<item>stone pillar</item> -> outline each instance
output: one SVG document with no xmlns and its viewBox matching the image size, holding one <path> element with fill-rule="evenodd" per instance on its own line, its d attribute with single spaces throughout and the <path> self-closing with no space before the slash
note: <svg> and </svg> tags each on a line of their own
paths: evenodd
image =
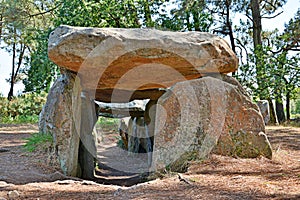
<svg viewBox="0 0 300 200">
<path fill-rule="evenodd" d="M 151 167 L 152 165 L 153 148 L 154 144 L 155 125 L 156 109 L 157 100 L 150 100 L 146 105 L 144 117 L 146 127 L 148 130 L 148 138 L 149 136 L 148 142 L 151 142 L 151 148 L 148 153 L 148 166 Z"/>
<path fill-rule="evenodd" d="M 87 179 L 93 179 L 94 177 L 94 170 L 97 158 L 97 143 L 96 145 L 97 138 L 97 134 L 94 130 L 94 125 L 96 124 L 98 117 L 95 107 L 95 105 L 94 100 L 90 99 L 90 98 L 87 92 L 82 92 L 81 95 L 81 108 L 80 131 L 80 137 L 79 160 L 80 168 L 81 172 L 80 177 Z"/>
<path fill-rule="evenodd" d="M 265 125 L 267 125 L 270 120 L 270 111 L 269 104 L 268 100 L 259 100 L 257 103 L 258 106 L 262 115 Z"/>
<path fill-rule="evenodd" d="M 145 122 L 148 126 L 150 135 L 152 137 L 154 136 L 155 126 L 156 109 L 157 100 L 150 100 L 146 105 L 145 112 L 144 116 Z"/>
<path fill-rule="evenodd" d="M 272 149 L 265 133 L 265 127 L 264 122 L 257 106 L 251 100 L 242 87 L 237 87 L 236 82 L 233 78 L 227 77 L 230 81 L 226 82 L 216 78 L 208 77 L 198 79 L 180 82 L 171 87 L 158 101 L 156 108 L 155 131 L 152 166 L 153 170 L 159 170 L 168 166 L 171 170 L 178 171 L 186 171 L 189 161 L 196 159 L 203 159 L 212 152 L 223 155 L 247 158 L 254 158 L 259 156 L 263 156 L 272 159 Z"/>
<path fill-rule="evenodd" d="M 39 131 L 42 133 L 49 133 L 53 136 L 54 144 L 53 153 L 57 159 L 64 174 L 70 176 L 76 176 L 78 168 L 78 158 L 79 138 L 79 134 L 77 131 L 76 121 L 73 119 L 74 105 L 80 103 L 80 99 L 81 87 L 79 82 L 75 81 L 76 75 L 68 71 L 64 71 L 60 77 L 56 80 L 49 92 L 46 103 L 43 108 L 42 112 L 40 113 L 39 124 Z"/>
<path fill-rule="evenodd" d="M 56 80 L 49 93 L 47 99 L 47 101 L 40 114 L 39 127 L 40 132 L 49 133 L 53 136 L 54 144 L 53 153 L 57 159 L 64 174 L 70 176 L 77 176 L 90 179 L 94 177 L 94 169 L 97 151 L 96 146 L 96 134 L 92 132 L 97 119 L 97 115 L 94 102 L 86 92 L 82 92 L 82 90 L 79 79 L 76 79 L 76 75 L 68 71 L 63 71 L 61 76 Z"/>
</svg>

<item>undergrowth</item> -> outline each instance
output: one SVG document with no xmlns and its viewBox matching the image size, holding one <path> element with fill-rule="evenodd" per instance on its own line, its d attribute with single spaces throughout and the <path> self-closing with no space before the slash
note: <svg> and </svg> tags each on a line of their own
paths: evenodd
<svg viewBox="0 0 300 200">
<path fill-rule="evenodd" d="M 102 129 L 111 130 L 117 131 L 118 129 L 119 119 L 115 118 L 109 118 L 100 116 L 98 119 L 96 126 L 102 128 Z"/>
<path fill-rule="evenodd" d="M 37 123 L 38 121 L 38 116 L 41 111 L 44 104 L 45 104 L 46 100 L 47 93 L 39 93 L 41 94 L 34 93 L 27 93 L 19 96 L 13 97 L 12 101 L 8 101 L 7 98 L 3 97 L 0 96 L 0 123 L 9 124 L 31 123 Z"/>
<path fill-rule="evenodd" d="M 38 149 L 45 150 L 51 146 L 53 142 L 53 139 L 51 134 L 39 133 L 35 133 L 30 136 L 31 137 L 24 139 L 26 140 L 26 144 L 24 146 L 25 149 L 30 152 L 36 151 Z"/>
</svg>

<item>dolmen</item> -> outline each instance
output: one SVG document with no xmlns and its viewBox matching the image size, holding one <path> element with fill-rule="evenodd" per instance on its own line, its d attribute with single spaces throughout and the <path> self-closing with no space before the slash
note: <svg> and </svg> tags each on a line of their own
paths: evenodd
<svg viewBox="0 0 300 200">
<path fill-rule="evenodd" d="M 60 26 L 50 34 L 48 46 L 49 59 L 59 66 L 61 74 L 55 82 L 49 92 L 46 104 L 41 112 L 39 124 L 40 132 L 52 134 L 54 140 L 53 157 L 58 160 L 62 170 L 66 175 L 72 176 L 91 177 L 96 159 L 97 147 L 96 143 L 97 139 L 93 129 L 99 115 L 106 116 L 102 112 L 109 110 L 109 116 L 131 116 L 133 124 L 136 117 L 142 117 L 145 126 L 152 143 L 149 171 L 155 171 L 169 167 L 179 171 L 186 168 L 186 163 L 194 159 L 203 159 L 212 153 L 243 158 L 255 158 L 261 156 L 272 158 L 272 149 L 265 132 L 265 124 L 259 109 L 238 81 L 227 74 L 238 70 L 238 59 L 225 40 L 215 35 L 202 32 L 174 32 L 149 29 L 95 28 Z M 117 113 L 119 109 L 113 109 L 108 104 L 131 102 L 135 100 L 148 100 L 145 110 L 122 110 L 122 114 Z M 100 107 L 94 102 L 102 102 Z"/>
</svg>

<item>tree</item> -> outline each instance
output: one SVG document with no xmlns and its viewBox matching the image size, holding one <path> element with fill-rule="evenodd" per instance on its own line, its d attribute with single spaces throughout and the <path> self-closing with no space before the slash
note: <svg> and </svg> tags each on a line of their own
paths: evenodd
<svg viewBox="0 0 300 200">
<path fill-rule="evenodd" d="M 31 40 L 36 43 L 35 48 L 31 50 L 30 54 L 27 56 L 26 60 L 25 67 L 22 72 L 27 76 L 23 79 L 23 83 L 25 86 L 25 92 L 35 92 L 39 93 L 43 91 L 48 91 L 53 80 L 59 72 L 58 71 L 58 67 L 52 62 L 48 58 L 47 50 L 48 44 L 48 39 L 51 29 L 43 31 L 40 30 L 36 32 L 35 37 Z"/>
<path fill-rule="evenodd" d="M 177 8 L 172 9 L 170 13 L 170 16 L 166 14 L 160 14 L 160 16 L 157 21 L 157 27 L 165 29 L 167 29 L 175 31 L 199 31 L 208 32 L 211 25 L 212 25 L 213 21 L 211 14 L 206 11 L 205 10 L 205 1 L 203 0 L 198 1 L 194 0 L 176 0 L 175 3 Z"/>
<path fill-rule="evenodd" d="M 300 58 L 299 53 L 289 53 L 292 52 L 296 52 L 300 51 L 300 8 L 294 18 L 290 20 L 288 24 L 285 25 L 285 29 L 283 33 L 277 36 L 275 42 L 273 50 L 271 50 L 272 54 L 272 58 L 275 58 L 274 63 L 276 63 L 277 69 L 274 73 L 276 79 L 277 84 L 274 86 L 277 90 L 275 99 L 277 103 L 278 108 L 277 108 L 281 121 L 284 121 L 285 119 L 283 107 L 282 96 L 285 96 L 286 104 L 286 119 L 290 121 L 290 101 L 294 96 L 296 92 L 297 87 L 300 87 L 300 67 L 299 69 L 300 62 Z"/>
<path fill-rule="evenodd" d="M 26 77 L 23 81 L 26 92 L 33 91 L 35 92 L 48 91 L 51 83 L 58 73 L 58 67 L 48 59 L 48 54 L 47 50 L 49 33 L 56 27 L 62 24 L 74 26 L 97 27 L 140 27 L 138 16 L 138 11 L 133 0 L 124 1 L 118 0 L 103 1 L 85 0 L 87 1 L 79 0 L 57 0 L 59 1 L 54 1 L 49 5 L 47 5 L 48 8 L 46 28 L 39 27 L 31 37 L 31 42 L 35 44 L 27 58 L 26 67 L 23 71 Z"/>
<path fill-rule="evenodd" d="M 217 26 L 213 29 L 213 33 L 221 34 L 221 35 L 225 36 L 229 36 L 231 47 L 231 48 L 236 55 L 237 53 L 236 49 L 237 47 L 235 39 L 236 41 L 236 39 L 234 35 L 234 30 L 233 28 L 231 16 L 233 12 L 237 12 L 238 8 L 233 4 L 237 4 L 235 0 L 228 0 L 220 1 L 208 0 L 207 3 L 208 3 L 207 8 L 212 14 L 216 16 L 214 20 L 214 24 Z M 235 71 L 231 74 L 236 77 L 236 75 Z"/>
<path fill-rule="evenodd" d="M 33 45 L 30 39 L 35 30 L 45 25 L 47 19 L 42 16 L 50 11 L 47 7 L 46 10 L 40 9 L 51 2 L 50 0 L 41 1 L 25 0 L 2 0 L 0 6 L 1 4 L 1 16 L 0 14 L 1 22 L 1 33 L 0 37 L 3 44 L 5 45 L 1 47 L 11 54 L 12 56 L 11 76 L 8 80 L 10 83 L 10 89 L 8 95 L 8 99 L 11 100 L 14 92 L 14 87 L 15 83 L 22 79 L 21 72 L 26 55 L 31 49 Z"/>
<path fill-rule="evenodd" d="M 254 53 L 256 56 L 255 60 L 257 77 L 256 75 L 258 90 L 260 91 L 268 89 L 266 84 L 266 80 L 260 77 L 264 76 L 265 70 L 265 61 L 257 57 L 260 51 L 262 51 L 263 46 L 262 39 L 262 29 L 261 20 L 265 15 L 269 15 L 275 13 L 279 7 L 282 7 L 286 0 L 281 0 L 283 1 L 278 0 L 268 1 L 250 0 L 250 4 L 252 19 L 246 9 L 247 17 L 252 21 L 253 37 L 253 41 Z M 258 96 L 262 99 L 267 99 L 269 102 L 271 114 L 271 119 L 276 123 L 275 113 L 274 112 L 273 103 L 268 92 L 260 92 Z M 282 115 L 283 108 L 281 96 L 277 96 L 276 101 L 276 109 L 277 117 L 280 121 L 284 121 L 284 115 Z M 279 13 L 274 16 L 268 17 L 264 18 L 273 18 L 279 15 Z"/>
<path fill-rule="evenodd" d="M 1 36 L 2 40 L 5 44 L 4 49 L 12 54 L 12 59 L 11 76 L 8 80 L 10 84 L 10 89 L 8 95 L 8 100 L 12 100 L 14 85 L 17 81 L 19 73 L 21 67 L 25 52 L 27 50 L 28 46 L 26 42 L 26 35 L 24 29 L 24 20 L 22 15 L 27 14 L 27 10 L 23 6 L 25 5 L 19 5 L 18 3 L 23 3 L 15 1 L 13 2 L 7 1 L 1 1 L 2 12 L 1 17 L 2 18 L 1 25 Z M 14 14 L 18 13 L 19 15 Z"/>
<path fill-rule="evenodd" d="M 243 35 L 241 40 L 238 44 L 245 44 L 247 45 L 252 44 L 252 47 L 243 45 L 247 52 L 251 52 L 255 56 L 247 55 L 248 59 L 241 68 L 243 72 L 238 76 L 249 76 L 247 77 L 242 77 L 239 79 L 248 82 L 243 84 L 245 84 L 252 87 L 253 95 L 261 99 L 267 99 L 269 102 L 271 114 L 271 122 L 276 123 L 276 117 L 272 99 L 273 94 L 271 94 L 272 90 L 271 90 L 269 81 L 267 76 L 269 64 L 266 59 L 269 59 L 266 56 L 266 50 L 263 43 L 263 36 L 264 32 L 261 23 L 262 18 L 268 18 L 266 19 L 274 18 L 283 12 L 278 12 L 278 9 L 285 4 L 286 0 L 251 0 L 250 2 L 242 1 L 239 7 L 243 10 L 247 18 L 247 22 L 241 21 L 242 28 L 240 28 L 241 35 Z M 280 96 L 276 97 L 277 102 L 276 104 L 279 109 L 280 103 Z"/>
</svg>

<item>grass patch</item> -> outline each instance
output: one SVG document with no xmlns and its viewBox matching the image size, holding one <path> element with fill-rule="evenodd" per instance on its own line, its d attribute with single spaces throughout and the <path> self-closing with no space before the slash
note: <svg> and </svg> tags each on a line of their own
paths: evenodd
<svg viewBox="0 0 300 200">
<path fill-rule="evenodd" d="M 118 130 L 119 123 L 119 119 L 115 118 L 113 118 L 101 117 L 103 116 L 99 117 L 96 125 L 104 129 L 111 130 Z"/>
<path fill-rule="evenodd" d="M 118 124 L 119 120 L 120 119 L 114 118 L 109 118 L 100 116 L 97 122 L 99 124 L 103 125 L 112 126 L 116 124 Z"/>
<path fill-rule="evenodd" d="M 32 115 L 28 116 L 20 115 L 21 116 L 12 117 L 8 116 L 4 116 L 0 118 L 0 122 L 4 124 L 21 124 L 28 123 L 32 124 L 34 123 L 38 123 L 39 117 L 38 115 Z"/>
<path fill-rule="evenodd" d="M 27 141 L 24 147 L 25 149 L 30 152 L 36 151 L 37 149 L 41 149 L 45 150 L 46 149 L 50 146 L 52 145 L 53 141 L 52 135 L 50 134 L 39 133 L 35 133 L 30 136 L 32 137 L 26 138 Z"/>
<path fill-rule="evenodd" d="M 291 117 L 290 115 L 291 119 L 293 119 L 300 118 L 300 113 L 294 113 L 296 114 L 291 114 Z"/>
<path fill-rule="evenodd" d="M 297 119 L 292 119 L 289 121 L 284 122 L 282 125 L 285 126 L 300 127 L 300 118 L 295 118 Z"/>
</svg>

